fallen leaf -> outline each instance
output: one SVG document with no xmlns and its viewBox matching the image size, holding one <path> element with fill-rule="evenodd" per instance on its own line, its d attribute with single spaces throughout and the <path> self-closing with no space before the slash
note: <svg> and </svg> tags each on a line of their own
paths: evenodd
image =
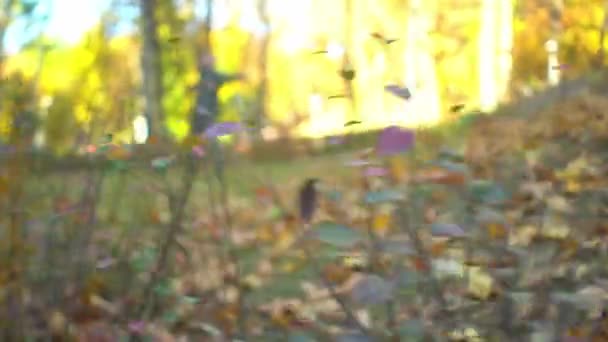
<svg viewBox="0 0 608 342">
<path fill-rule="evenodd" d="M 373 230 L 377 233 L 381 235 L 385 235 L 387 232 L 389 228 L 390 220 L 391 218 L 389 214 L 379 214 L 374 217 L 373 224 Z"/>
<path fill-rule="evenodd" d="M 443 223 L 432 223 L 431 226 L 431 235 L 438 237 L 462 237 L 466 236 L 465 231 L 459 226 L 455 224 Z"/>
<path fill-rule="evenodd" d="M 396 85 L 387 85 L 384 87 L 385 91 L 386 91 L 400 98 L 405 100 L 409 100 L 412 96 L 411 93 L 407 87 L 403 87 Z"/>
<path fill-rule="evenodd" d="M 352 289 L 350 295 L 352 300 L 357 304 L 365 306 L 384 303 L 392 298 L 394 288 L 393 284 L 378 276 L 373 274 L 364 277 L 357 282 Z"/>
</svg>

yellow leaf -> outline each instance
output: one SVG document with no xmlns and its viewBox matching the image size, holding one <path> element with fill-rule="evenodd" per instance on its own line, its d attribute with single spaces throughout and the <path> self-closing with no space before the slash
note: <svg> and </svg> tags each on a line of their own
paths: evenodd
<svg viewBox="0 0 608 342">
<path fill-rule="evenodd" d="M 293 243 L 295 239 L 295 237 L 293 233 L 287 230 L 282 230 L 278 235 L 276 238 L 277 244 L 276 242 L 275 249 L 280 250 L 284 250 L 290 247 Z"/>
<path fill-rule="evenodd" d="M 256 231 L 256 233 L 258 241 L 265 242 L 269 242 L 274 240 L 275 238 L 275 233 L 272 226 L 270 225 L 263 225 L 259 227 L 258 227 Z"/>
<path fill-rule="evenodd" d="M 390 215 L 386 214 L 379 214 L 374 217 L 373 224 L 373 228 L 375 232 L 380 234 L 383 235 L 388 231 L 389 227 L 390 219 Z"/>
<path fill-rule="evenodd" d="M 487 299 L 492 292 L 493 286 L 493 280 L 491 276 L 484 272 L 478 267 L 470 267 L 470 273 L 468 290 L 470 294 L 480 299 Z"/>
<path fill-rule="evenodd" d="M 568 180 L 566 183 L 566 191 L 570 193 L 577 193 L 581 191 L 582 190 L 582 186 L 580 182 L 573 180 Z"/>
<path fill-rule="evenodd" d="M 399 182 L 407 180 L 407 166 L 404 160 L 398 156 L 394 156 L 389 159 L 389 171 L 392 178 Z"/>
<path fill-rule="evenodd" d="M 487 225 L 487 227 L 489 236 L 493 239 L 502 239 L 506 237 L 507 235 L 507 231 L 504 225 L 503 224 L 495 223 L 491 223 Z"/>
</svg>

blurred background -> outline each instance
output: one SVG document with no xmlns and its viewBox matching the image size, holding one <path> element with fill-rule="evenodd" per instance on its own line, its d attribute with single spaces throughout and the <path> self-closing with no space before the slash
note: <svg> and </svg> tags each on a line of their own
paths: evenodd
<svg viewBox="0 0 608 342">
<path fill-rule="evenodd" d="M 196 0 L 1 0 L 0 5 L 0 140 L 10 144 L 11 136 L 29 137 L 31 145 L 63 154 L 110 134 L 121 143 L 144 142 L 150 135 L 165 134 L 179 141 L 190 134 L 194 115 L 208 109 L 221 121 L 249 122 L 254 134 L 268 141 L 283 136 L 316 137 L 376 129 L 395 122 L 407 126 L 431 125 L 455 119 L 464 112 L 493 110 L 497 105 L 529 96 L 546 87 L 599 69 L 605 62 L 604 41 L 608 0 Z M 205 101 L 205 80 L 211 69 L 219 81 L 210 82 L 213 96 L 217 93 L 217 108 L 201 108 Z M 385 85 L 406 86 L 413 96 L 406 101 L 384 90 Z M 351 120 L 361 121 L 360 125 L 344 127 Z"/>
</svg>

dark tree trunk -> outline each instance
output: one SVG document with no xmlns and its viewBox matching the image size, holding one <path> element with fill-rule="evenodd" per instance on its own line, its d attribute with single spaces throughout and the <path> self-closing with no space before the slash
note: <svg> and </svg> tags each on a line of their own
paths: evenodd
<svg viewBox="0 0 608 342">
<path fill-rule="evenodd" d="M 161 52 L 157 31 L 158 24 L 156 16 L 157 0 L 140 0 L 142 33 L 143 38 L 142 57 L 143 90 L 145 101 L 145 115 L 148 121 L 149 132 L 151 136 L 164 136 L 164 113 L 162 103 L 163 94 Z"/>
</svg>

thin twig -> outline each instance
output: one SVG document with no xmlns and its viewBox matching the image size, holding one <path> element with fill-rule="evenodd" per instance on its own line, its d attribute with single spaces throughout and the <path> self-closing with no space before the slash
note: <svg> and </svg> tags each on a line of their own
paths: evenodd
<svg viewBox="0 0 608 342">
<path fill-rule="evenodd" d="M 319 263 L 313 255 L 305 241 L 302 246 L 307 259 L 310 261 L 314 271 L 320 277 L 323 284 L 328 290 L 333 299 L 337 302 L 349 321 L 355 324 L 356 328 L 366 335 L 371 336 L 371 331 L 361 323 L 343 299 L 338 293 L 334 285 L 325 278 L 322 273 Z"/>
<path fill-rule="evenodd" d="M 237 304 L 238 310 L 237 319 L 238 333 L 239 337 L 247 340 L 248 335 L 247 328 L 247 313 L 244 293 L 241 282 L 241 272 L 239 260 L 234 244 L 232 240 L 233 236 L 233 219 L 230 212 L 228 194 L 228 187 L 223 167 L 216 167 L 216 175 L 219 185 L 220 204 L 224 215 L 225 224 L 226 224 L 224 231 L 224 243 L 226 243 L 228 250 L 228 257 L 234 266 L 235 270 L 234 280 L 236 280 L 237 290 Z M 212 141 L 216 148 L 212 149 L 214 153 L 222 153 L 221 148 L 216 140 Z"/>
<path fill-rule="evenodd" d="M 176 242 L 176 238 L 182 227 L 182 223 L 185 213 L 185 208 L 191 193 L 196 174 L 196 166 L 192 156 L 188 156 L 186 160 L 185 174 L 183 179 L 182 187 L 180 192 L 181 196 L 173 199 L 174 203 L 170 205 L 171 213 L 171 219 L 166 236 L 161 246 L 155 269 L 151 276 L 150 280 L 144 290 L 143 297 L 144 301 L 140 306 L 137 315 L 143 320 L 147 320 L 154 302 L 154 294 L 153 290 L 157 283 L 164 275 L 168 261 L 169 252 Z"/>
</svg>

